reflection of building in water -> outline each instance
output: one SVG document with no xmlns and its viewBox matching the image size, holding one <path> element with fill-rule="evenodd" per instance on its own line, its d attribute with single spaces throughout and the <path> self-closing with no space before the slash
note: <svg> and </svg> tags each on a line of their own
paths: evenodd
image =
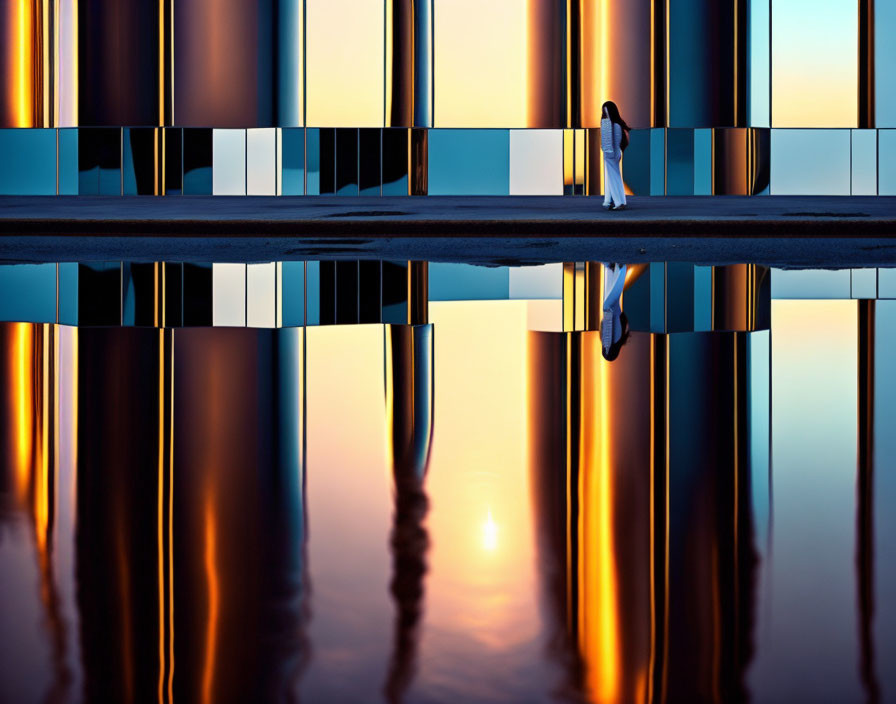
<svg viewBox="0 0 896 704">
<path fill-rule="evenodd" d="M 877 674 L 873 626 L 875 606 L 874 533 L 874 488 L 875 356 L 876 301 L 867 299 L 858 301 L 858 320 L 857 419 L 857 501 L 856 524 L 856 554 L 860 660 L 860 675 L 869 702 L 880 701 L 880 687 Z"/>
<path fill-rule="evenodd" d="M 302 396 L 302 330 L 207 329 L 87 328 L 80 330 L 78 436 L 78 574 L 81 613 L 106 615 L 84 620 L 82 637 L 87 692 L 91 698 L 218 701 L 226 694 L 240 700 L 281 697 L 290 690 L 302 656 L 303 583 Z"/>
<path fill-rule="evenodd" d="M 753 383 L 752 369 L 768 363 L 768 332 L 634 333 L 614 363 L 603 361 L 598 331 L 565 333 L 530 333 L 530 428 L 541 559 L 545 566 L 545 586 L 556 617 L 555 654 L 568 673 L 561 689 L 584 690 L 593 702 L 737 700 L 745 699 L 744 673 L 751 656 L 754 556 L 749 473 L 766 464 L 751 451 L 751 438 L 768 432 L 768 388 Z M 564 310 L 582 310 L 587 324 L 587 265 L 581 287 L 567 287 Z M 578 303 L 568 300 L 578 290 Z M 663 286 L 666 297 L 676 293 Z"/>
<path fill-rule="evenodd" d="M 4 391 L 0 405 L 0 436 L 4 450 L 0 455 L 0 496 L 9 496 L 12 500 L 0 508 L 0 527 L 24 519 L 34 546 L 42 617 L 49 636 L 51 664 L 51 683 L 45 694 L 49 700 L 59 700 L 67 695 L 74 682 L 71 614 L 65 592 L 72 593 L 70 576 L 58 568 L 59 552 L 70 558 L 70 547 L 59 539 L 59 522 L 66 533 L 71 530 L 71 515 L 61 503 L 57 494 L 67 477 L 58 477 L 62 468 L 58 463 L 59 418 L 57 414 L 59 357 L 58 329 L 54 325 L 22 323 L 2 323 L 0 327 L 0 387 Z M 7 598 L 8 607 L 18 608 L 16 599 Z M 64 579 L 68 589 L 61 590 L 58 583 Z"/>
<path fill-rule="evenodd" d="M 394 641 L 384 693 L 389 702 L 400 702 L 415 673 L 421 619 L 423 611 L 424 579 L 427 570 L 426 556 L 429 540 L 424 522 L 428 509 L 428 499 L 423 485 L 428 463 L 432 436 L 434 379 L 433 374 L 433 326 L 427 325 L 386 325 L 385 330 L 386 406 L 394 483 L 394 515 L 390 543 L 393 561 L 393 571 L 390 588 L 396 609 Z"/>
</svg>

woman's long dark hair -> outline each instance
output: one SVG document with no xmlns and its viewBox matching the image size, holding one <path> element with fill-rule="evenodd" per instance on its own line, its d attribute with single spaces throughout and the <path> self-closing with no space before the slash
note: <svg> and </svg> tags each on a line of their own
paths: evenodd
<svg viewBox="0 0 896 704">
<path fill-rule="evenodd" d="M 607 101 L 603 104 L 601 113 L 602 119 L 605 109 L 612 123 L 619 124 L 622 129 L 621 150 L 624 151 L 627 147 L 629 143 L 629 138 L 628 133 L 631 129 L 621 117 L 618 107 L 613 101 Z"/>
</svg>

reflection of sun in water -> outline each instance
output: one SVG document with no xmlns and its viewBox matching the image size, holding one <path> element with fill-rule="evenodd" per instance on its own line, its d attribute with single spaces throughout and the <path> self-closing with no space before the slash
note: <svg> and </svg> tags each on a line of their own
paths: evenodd
<svg viewBox="0 0 896 704">
<path fill-rule="evenodd" d="M 489 509 L 487 517 L 482 526 L 482 540 L 483 548 L 488 551 L 493 551 L 497 548 L 498 528 L 492 517 L 491 510 Z"/>
</svg>

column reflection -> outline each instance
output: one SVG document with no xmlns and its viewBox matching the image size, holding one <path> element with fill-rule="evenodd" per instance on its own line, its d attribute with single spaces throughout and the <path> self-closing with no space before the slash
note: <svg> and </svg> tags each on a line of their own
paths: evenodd
<svg viewBox="0 0 896 704">
<path fill-rule="evenodd" d="M 755 562 L 750 491 L 750 435 L 764 416 L 751 417 L 749 374 L 751 349 L 745 333 L 633 334 L 616 361 L 609 363 L 601 357 L 599 332 L 529 333 L 529 400 L 533 483 L 545 596 L 554 620 L 551 654 L 565 672 L 557 688 L 563 692 L 581 691 L 593 702 L 716 700 L 741 701 L 747 697 L 743 678 L 751 657 Z"/>
<path fill-rule="evenodd" d="M 424 522 L 430 505 L 423 485 L 431 446 L 433 411 L 433 325 L 405 326 L 390 325 L 385 327 L 386 355 L 386 396 L 394 485 L 394 505 L 393 524 L 390 539 L 393 567 L 390 589 L 396 610 L 393 644 L 384 691 L 387 701 L 400 702 L 416 671 L 421 621 L 423 613 L 424 581 L 427 569 L 426 554 L 429 544 L 429 536 Z"/>
</svg>

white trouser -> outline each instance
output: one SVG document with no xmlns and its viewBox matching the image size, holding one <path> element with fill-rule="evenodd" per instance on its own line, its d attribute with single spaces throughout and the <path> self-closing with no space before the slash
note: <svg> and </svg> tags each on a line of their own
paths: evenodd
<svg viewBox="0 0 896 704">
<path fill-rule="evenodd" d="M 615 158 L 611 155 L 604 153 L 604 189 L 605 193 L 604 200 L 604 205 L 625 205 L 626 201 L 621 171 L 621 157 Z"/>
<path fill-rule="evenodd" d="M 603 316 L 601 327 L 602 346 L 606 351 L 622 337 L 621 312 L 621 298 L 624 287 L 627 269 L 627 265 L 612 265 L 604 264 L 604 287 Z"/>
</svg>

